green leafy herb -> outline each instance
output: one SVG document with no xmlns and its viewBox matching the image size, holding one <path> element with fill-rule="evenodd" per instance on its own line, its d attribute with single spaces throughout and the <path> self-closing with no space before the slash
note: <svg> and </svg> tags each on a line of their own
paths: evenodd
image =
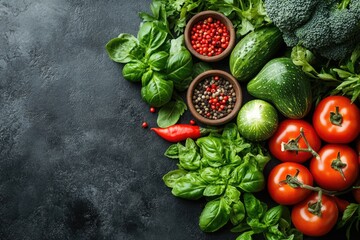
<svg viewBox="0 0 360 240">
<path fill-rule="evenodd" d="M 360 218 L 360 204 L 350 203 L 345 210 L 343 214 L 342 218 L 338 223 L 337 228 L 347 227 L 346 228 L 346 238 L 349 240 L 350 240 L 350 233 L 353 226 L 355 225 L 358 232 L 359 232 Z"/>
<path fill-rule="evenodd" d="M 291 57 L 295 65 L 300 66 L 304 72 L 314 79 L 312 83 L 314 99 L 317 103 L 322 98 L 328 95 L 334 95 L 339 94 L 349 96 L 352 102 L 360 99 L 360 49 L 360 44 L 358 44 L 352 53 L 349 59 L 327 66 L 327 64 L 321 64 L 321 69 L 317 71 L 316 56 L 311 51 L 301 46 L 295 46 L 292 50 Z"/>
<path fill-rule="evenodd" d="M 184 101 L 180 98 L 173 101 L 171 101 L 165 104 L 159 111 L 157 122 L 158 126 L 164 128 L 168 127 L 176 123 L 180 118 L 187 108 L 187 107 Z"/>
</svg>

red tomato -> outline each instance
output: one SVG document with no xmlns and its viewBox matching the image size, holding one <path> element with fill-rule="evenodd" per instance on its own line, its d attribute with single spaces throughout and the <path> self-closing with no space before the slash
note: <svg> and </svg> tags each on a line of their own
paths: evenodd
<svg viewBox="0 0 360 240">
<path fill-rule="evenodd" d="M 288 150 L 282 151 L 282 143 L 287 143 L 291 140 L 293 140 L 300 136 L 300 128 L 302 127 L 304 131 L 304 134 L 310 145 L 315 151 L 319 150 L 321 146 L 321 141 L 313 127 L 307 122 L 303 120 L 292 120 L 288 119 L 281 122 L 277 130 L 274 135 L 270 138 L 269 143 L 269 149 L 273 156 L 278 159 L 285 162 L 295 162 L 302 163 L 311 158 L 312 156 L 311 152 L 296 151 L 292 151 Z M 300 138 L 297 144 L 299 148 L 308 148 L 303 138 Z"/>
<path fill-rule="evenodd" d="M 291 215 L 292 222 L 297 229 L 304 234 L 310 236 L 322 236 L 328 233 L 335 225 L 337 221 L 338 217 L 338 209 L 336 203 L 330 196 L 322 195 L 322 202 L 320 211 L 322 215 L 315 215 L 309 211 L 309 204 L 313 204 L 317 202 L 319 198 L 317 193 L 315 192 L 303 201 L 293 207 Z"/>
<path fill-rule="evenodd" d="M 339 211 L 342 213 L 344 212 L 347 207 L 350 203 L 347 200 L 339 198 L 335 196 L 334 195 L 333 199 L 335 202 Z"/>
<path fill-rule="evenodd" d="M 301 183 L 308 185 L 313 185 L 313 178 L 309 170 L 304 166 L 300 164 L 291 162 L 286 162 L 278 165 L 273 168 L 269 174 L 267 186 L 268 186 L 268 191 L 272 199 L 279 204 L 284 205 L 292 205 L 297 203 L 305 199 L 311 192 L 311 191 L 305 189 L 292 187 L 286 183 L 282 182 L 286 179 L 287 174 L 293 176 L 299 171 L 297 178 Z"/>
<path fill-rule="evenodd" d="M 360 111 L 358 107 L 354 104 L 347 98 L 342 96 L 332 96 L 325 98 L 319 103 L 314 112 L 313 117 L 313 125 L 320 138 L 327 142 L 332 143 L 348 143 L 354 140 L 358 135 L 360 131 Z M 336 119 L 340 118 L 341 120 Z"/>
<path fill-rule="evenodd" d="M 341 191 L 346 189 L 352 185 L 356 180 L 358 176 L 359 170 L 358 156 L 354 150 L 350 147 L 346 145 L 338 144 L 328 144 L 323 147 L 319 152 L 320 159 L 313 158 L 310 162 L 310 171 L 312 174 L 316 183 L 321 187 L 328 190 L 332 190 Z M 344 164 L 344 166 L 339 166 L 337 171 L 334 164 Z M 340 160 L 338 160 L 338 154 L 340 154 Z M 341 174 L 340 168 L 344 174 Z"/>
<path fill-rule="evenodd" d="M 356 149 L 358 154 L 359 166 L 360 164 L 360 136 L 359 136 L 356 142 Z"/>
</svg>

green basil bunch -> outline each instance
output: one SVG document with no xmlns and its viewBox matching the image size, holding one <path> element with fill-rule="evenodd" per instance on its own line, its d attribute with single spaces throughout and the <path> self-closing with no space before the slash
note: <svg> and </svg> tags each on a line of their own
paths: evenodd
<svg viewBox="0 0 360 240">
<path fill-rule="evenodd" d="M 229 123 L 224 128 L 222 134 L 213 133 L 206 137 L 199 138 L 196 142 L 191 139 L 187 139 L 184 145 L 180 143 L 171 145 L 165 152 L 165 156 L 179 161 L 178 165 L 178 169 L 171 171 L 163 176 L 163 180 L 166 185 L 172 189 L 172 195 L 179 197 L 194 200 L 204 197 L 208 200 L 200 216 L 199 223 L 201 230 L 208 232 L 214 232 L 230 222 L 235 226 L 233 230 L 237 233 L 240 229 L 241 232 L 249 230 L 244 235 L 240 235 L 239 239 L 251 239 L 251 235 L 262 232 L 270 238 L 267 239 L 276 239 L 270 237 L 278 226 L 282 215 L 283 208 L 279 206 L 268 211 L 265 203 L 262 203 L 254 197 L 251 193 L 258 192 L 264 188 L 265 184 L 263 170 L 270 157 L 259 144 L 249 142 L 240 136 L 235 123 Z M 281 239 L 293 239 L 285 237 L 293 235 L 288 233 L 288 228 L 284 228 L 278 232 L 282 232 Z M 250 238 L 243 238 L 246 236 Z"/>
<path fill-rule="evenodd" d="M 192 79 L 191 75 L 193 67 L 192 57 L 189 51 L 185 48 L 183 34 L 175 39 L 171 39 L 166 13 L 163 5 L 154 2 L 151 6 L 152 13 L 156 17 L 147 16 L 140 25 L 137 37 L 126 33 L 122 33 L 116 38 L 112 39 L 107 43 L 106 48 L 108 54 L 111 59 L 116 62 L 125 64 L 122 71 L 123 77 L 127 80 L 133 82 L 142 82 L 141 95 L 144 101 L 154 107 L 161 107 L 170 101 L 173 94 L 174 88 L 181 91 L 185 90 L 188 86 Z"/>
</svg>

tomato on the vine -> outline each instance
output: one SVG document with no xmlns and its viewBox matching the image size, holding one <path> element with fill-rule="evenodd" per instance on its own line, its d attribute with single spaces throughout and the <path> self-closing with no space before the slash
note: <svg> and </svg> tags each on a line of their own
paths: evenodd
<svg viewBox="0 0 360 240">
<path fill-rule="evenodd" d="M 303 120 L 296 120 L 288 119 L 281 122 L 277 130 L 274 134 L 269 141 L 269 149 L 273 156 L 278 159 L 285 162 L 295 162 L 302 163 L 311 158 L 313 153 L 306 151 L 302 151 L 290 150 L 284 149 L 284 145 L 295 147 L 295 148 L 306 149 L 308 148 L 304 138 L 300 136 L 300 130 L 302 127 L 305 136 L 309 144 L 314 151 L 318 151 L 321 146 L 321 141 L 313 127 L 307 122 Z"/>
<path fill-rule="evenodd" d="M 319 198 L 318 193 L 314 192 L 307 198 L 303 201 L 294 206 L 292 210 L 291 215 L 292 222 L 297 229 L 304 234 L 310 236 L 322 236 L 328 233 L 335 225 L 337 221 L 339 215 L 337 206 L 335 202 L 331 197 L 322 194 L 320 207 L 317 203 L 319 202 Z M 315 209 L 318 205 L 319 209 Z M 314 211 L 317 213 L 315 215 Z"/>
<path fill-rule="evenodd" d="M 297 179 L 301 183 L 312 186 L 313 184 L 313 178 L 309 170 L 304 166 L 300 164 L 292 162 L 286 162 L 278 165 L 273 168 L 269 174 L 267 186 L 268 186 L 268 191 L 272 199 L 279 204 L 286 205 L 292 205 L 297 203 L 305 199 L 312 191 L 305 189 L 287 184 L 285 181 L 288 175 L 293 176 L 294 178 L 295 174 Z"/>
<path fill-rule="evenodd" d="M 341 191 L 346 189 L 350 187 L 356 180 L 358 176 L 359 170 L 358 156 L 354 150 L 350 147 L 346 145 L 338 144 L 328 144 L 323 147 L 319 152 L 320 159 L 313 158 L 310 162 L 310 171 L 312 174 L 316 183 L 321 187 L 328 190 Z"/>
<path fill-rule="evenodd" d="M 347 98 L 343 96 L 330 96 L 323 99 L 317 106 L 314 112 L 313 117 L 313 125 L 320 138 L 329 143 L 349 143 L 355 139 L 360 132 L 360 111 L 358 107 L 354 104 Z"/>
</svg>

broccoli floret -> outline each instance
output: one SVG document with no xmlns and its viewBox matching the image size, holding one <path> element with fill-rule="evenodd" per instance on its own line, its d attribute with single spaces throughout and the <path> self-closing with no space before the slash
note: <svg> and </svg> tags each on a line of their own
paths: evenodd
<svg viewBox="0 0 360 240">
<path fill-rule="evenodd" d="M 360 18 L 360 0 L 351 0 L 351 1 L 348 8 L 349 8 L 350 11 L 356 16 L 357 16 L 357 19 L 359 22 Z"/>
<path fill-rule="evenodd" d="M 358 42 L 360 41 L 360 37 L 355 38 L 343 43 L 329 46 L 317 49 L 317 53 L 323 57 L 333 60 L 340 60 L 344 59 L 349 56 L 355 47 Z"/>
<path fill-rule="evenodd" d="M 329 19 L 332 35 L 332 41 L 337 44 L 344 42 L 353 38 L 357 30 L 360 26 L 360 22 L 357 20 L 357 16 L 355 16 L 349 9 L 339 10 L 341 9 L 336 9 L 332 11 L 331 11 Z"/>
<path fill-rule="evenodd" d="M 317 48 L 329 45 L 329 40 L 331 36 L 331 30 L 329 20 L 328 21 L 329 15 L 329 5 L 323 1 L 317 5 L 314 13 L 309 21 L 300 27 L 295 30 L 295 34 L 298 38 L 301 44 L 305 47 L 311 49 Z"/>
<path fill-rule="evenodd" d="M 281 31 L 288 32 L 292 31 L 307 21 L 311 17 L 316 5 L 320 0 L 264 0 L 265 7 L 267 14 L 273 22 Z"/>
<path fill-rule="evenodd" d="M 299 40 L 293 32 L 283 32 L 282 36 L 285 43 L 288 47 L 292 47 L 298 44 Z"/>
</svg>

